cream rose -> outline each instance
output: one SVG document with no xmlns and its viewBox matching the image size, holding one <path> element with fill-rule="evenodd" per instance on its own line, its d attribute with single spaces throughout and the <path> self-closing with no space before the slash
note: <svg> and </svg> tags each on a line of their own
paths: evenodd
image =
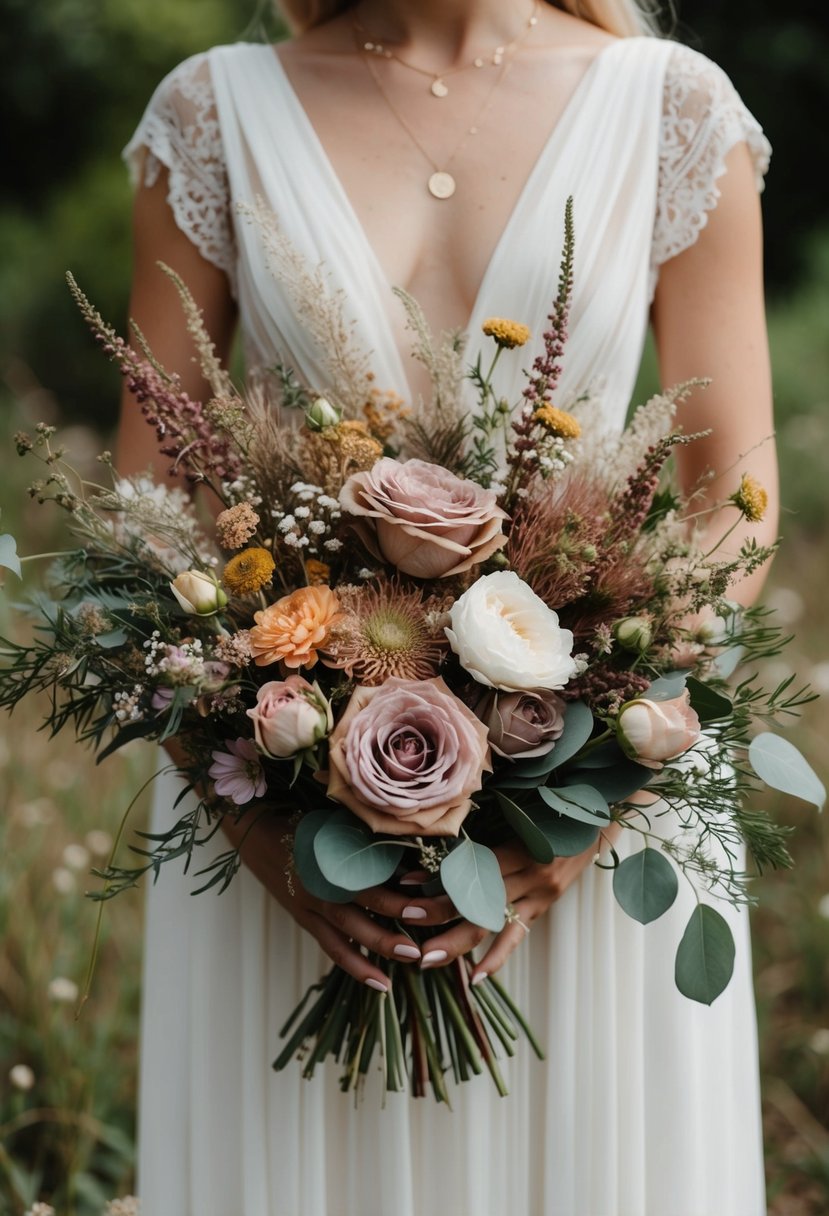
<svg viewBox="0 0 829 1216">
<path fill-rule="evenodd" d="M 700 721 L 691 706 L 687 688 L 680 697 L 661 702 L 638 698 L 623 705 L 617 718 L 617 736 L 624 751 L 640 764 L 653 769 L 660 769 L 666 761 L 677 758 L 696 744 L 701 738 Z"/>
<path fill-rule="evenodd" d="M 559 690 L 580 670 L 572 655 L 573 633 L 560 627 L 556 612 L 549 608 L 514 571 L 501 571 L 481 577 L 450 608 L 450 626 L 445 629 L 451 645 L 465 670 L 482 684 L 507 691 L 524 691 L 534 689 Z"/>
<path fill-rule="evenodd" d="M 357 688 L 329 740 L 328 795 L 344 804 L 375 831 L 396 835 L 419 834 L 456 836 L 471 804 L 471 795 L 480 788 L 483 771 L 491 768 L 486 728 L 439 678 L 419 681 L 390 677 L 383 685 Z"/>
<path fill-rule="evenodd" d="M 247 710 L 247 715 L 253 720 L 256 743 L 261 751 L 274 758 L 287 758 L 315 745 L 329 732 L 333 723 L 330 707 L 317 683 L 312 684 L 296 674 L 283 681 L 269 681 L 258 690 L 256 707 Z"/>
<path fill-rule="evenodd" d="M 171 591 L 184 612 L 195 615 L 212 615 L 227 605 L 227 596 L 212 575 L 193 570 L 180 573 L 169 585 Z"/>
<path fill-rule="evenodd" d="M 495 492 L 484 489 L 472 481 L 460 478 L 440 466 L 414 459 L 403 462 L 383 457 L 369 470 L 350 476 L 340 491 L 340 502 L 344 510 L 357 518 L 355 528 L 369 551 L 392 564 L 404 573 L 423 579 L 440 578 L 461 572 L 486 559 L 506 543 L 501 528 L 507 515 L 497 504 Z"/>
</svg>

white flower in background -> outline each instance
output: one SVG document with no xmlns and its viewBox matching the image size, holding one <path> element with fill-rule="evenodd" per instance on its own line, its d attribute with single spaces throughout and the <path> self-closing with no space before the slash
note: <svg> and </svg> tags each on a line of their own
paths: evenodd
<svg viewBox="0 0 829 1216">
<path fill-rule="evenodd" d="M 25 828 L 34 828 L 47 825 L 55 818 L 56 808 L 50 800 L 43 798 L 20 804 L 16 809 L 15 815 Z"/>
<path fill-rule="evenodd" d="M 94 829 L 86 833 L 85 840 L 86 847 L 93 856 L 98 857 L 108 856 L 112 848 L 112 836 L 104 830 Z"/>
<path fill-rule="evenodd" d="M 37 1202 L 31 1208 L 27 1210 L 24 1216 L 56 1216 L 55 1209 L 48 1204 Z"/>
<path fill-rule="evenodd" d="M 59 894 L 68 895 L 75 892 L 77 885 L 75 874 L 69 869 L 65 867 L 58 867 L 52 871 L 52 883 L 55 889 Z"/>
<path fill-rule="evenodd" d="M 13 1066 L 8 1073 L 10 1083 L 17 1089 L 23 1092 L 27 1092 L 33 1088 L 36 1078 L 34 1073 L 30 1066 L 21 1063 Z"/>
<path fill-rule="evenodd" d="M 133 1196 L 128 1196 L 111 1201 L 105 1210 L 103 1216 L 140 1216 L 140 1204 L 138 1199 Z"/>
<path fill-rule="evenodd" d="M 559 690 L 577 673 L 578 667 L 572 656 L 573 633 L 560 627 L 557 614 L 513 571 L 502 571 L 480 577 L 455 603 L 450 610 L 450 626 L 445 631 L 463 668 L 480 683 L 508 691 L 521 691 L 533 689 Z"/>
<path fill-rule="evenodd" d="M 90 851 L 83 845 L 78 843 L 71 843 L 65 846 L 62 856 L 64 864 L 71 869 L 80 871 L 88 869 L 91 859 Z"/>
<path fill-rule="evenodd" d="M 829 1054 L 829 1027 L 824 1027 L 816 1030 L 809 1039 L 809 1045 L 815 1053 L 823 1055 Z"/>
<path fill-rule="evenodd" d="M 79 992 L 77 984 L 69 978 L 60 976 L 52 979 L 48 986 L 48 996 L 54 1001 L 61 1003 L 73 1003 L 78 1000 Z"/>
<path fill-rule="evenodd" d="M 829 919 L 829 892 L 820 898 L 817 906 L 819 915 L 826 919 Z"/>
</svg>

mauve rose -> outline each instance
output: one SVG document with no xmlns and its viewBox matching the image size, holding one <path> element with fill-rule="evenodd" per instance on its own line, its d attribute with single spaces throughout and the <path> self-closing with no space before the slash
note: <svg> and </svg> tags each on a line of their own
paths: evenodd
<svg viewBox="0 0 829 1216">
<path fill-rule="evenodd" d="M 312 746 L 327 735 L 333 723 L 330 707 L 317 684 L 311 684 L 299 675 L 292 675 L 283 681 L 269 681 L 257 691 L 257 706 L 246 711 L 254 724 L 256 742 L 261 751 L 274 758 L 288 758 Z"/>
<path fill-rule="evenodd" d="M 663 701 L 652 701 L 643 697 L 624 703 L 619 713 L 616 726 L 618 740 L 628 756 L 648 768 L 660 769 L 666 761 L 677 758 L 696 744 L 701 737 L 700 723 L 696 713 L 691 707 L 687 688 L 680 697 Z"/>
<path fill-rule="evenodd" d="M 483 771 L 492 769 L 485 725 L 452 693 L 441 678 L 416 681 L 390 677 L 383 685 L 357 688 L 329 740 L 328 795 L 345 805 L 375 831 L 396 835 L 419 834 L 456 836 L 471 804 L 471 795 L 480 788 Z"/>
<path fill-rule="evenodd" d="M 358 518 L 355 527 L 363 542 L 372 554 L 389 562 L 406 574 L 425 579 L 445 577 L 464 571 L 486 559 L 505 544 L 501 523 L 509 517 L 497 504 L 495 492 L 482 488 L 472 481 L 460 478 L 440 466 L 415 459 L 403 462 L 383 457 L 367 471 L 353 474 L 340 490 L 340 502 L 344 510 Z"/>
<path fill-rule="evenodd" d="M 504 757 L 515 759 L 540 756 L 549 753 L 563 732 L 565 702 L 553 692 L 545 690 L 523 692 L 499 692 L 488 694 L 476 709 L 477 714 L 488 727 L 489 741 L 493 751 Z"/>
</svg>

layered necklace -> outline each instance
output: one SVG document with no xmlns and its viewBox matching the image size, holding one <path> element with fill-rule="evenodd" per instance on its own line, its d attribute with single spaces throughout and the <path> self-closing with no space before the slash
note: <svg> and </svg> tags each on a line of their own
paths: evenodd
<svg viewBox="0 0 829 1216">
<path fill-rule="evenodd" d="M 509 43 L 497 46 L 487 56 L 477 56 L 470 62 L 437 73 L 410 63 L 395 52 L 368 36 L 364 27 L 355 18 L 353 27 L 359 50 L 379 92 L 393 116 L 432 168 L 432 172 L 426 183 L 429 193 L 438 200 L 448 199 L 456 192 L 457 184 L 448 167 L 460 153 L 470 137 L 476 135 L 493 102 L 495 93 L 507 74 L 515 52 L 537 24 L 538 0 L 533 0 L 532 12 L 520 34 Z M 393 102 L 381 78 L 377 65 L 378 60 L 393 60 L 405 68 L 430 80 L 429 93 L 440 101 L 448 96 L 450 91 L 445 81 L 446 77 L 463 71 L 491 66 L 498 69 L 497 74 L 470 126 L 465 129 L 460 139 L 442 163 L 437 161 L 424 146 Z"/>
</svg>

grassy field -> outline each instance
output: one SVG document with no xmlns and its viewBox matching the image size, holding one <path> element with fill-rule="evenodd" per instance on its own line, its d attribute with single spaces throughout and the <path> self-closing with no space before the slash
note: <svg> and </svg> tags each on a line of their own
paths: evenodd
<svg viewBox="0 0 829 1216">
<path fill-rule="evenodd" d="M 76 1019 L 77 993 L 84 989 L 98 907 L 85 897 L 90 867 L 104 859 L 131 797 L 146 777 L 150 758 L 139 746 L 127 748 L 100 768 L 68 738 L 51 739 L 39 732 L 36 707 L 28 706 L 0 727 L 0 926 L 4 947 L 0 961 L 0 1212 L 20 1216 L 37 1198 L 52 1201 L 60 1216 L 98 1216 L 109 1198 L 132 1191 L 137 1025 L 140 983 L 142 892 L 129 892 L 105 907 L 100 952 L 89 1001 Z M 754 912 L 754 960 L 761 1035 L 769 1204 L 771 1216 L 826 1216 L 829 1201 L 829 822 L 802 804 L 780 800 L 773 812 L 796 828 L 792 845 L 796 871 L 764 876 L 755 887 L 761 904 Z M 798 637 L 769 678 L 791 667 L 828 695 L 808 710 L 793 736 L 826 778 L 829 729 L 829 648 L 826 644 L 825 588 L 829 585 L 829 556 L 822 533 L 828 509 L 817 465 L 825 461 L 827 416 L 825 355 L 810 356 L 818 319 L 826 314 L 826 291 L 810 288 L 771 317 L 779 379 L 780 427 L 786 504 L 798 513 L 784 516 L 785 546 L 776 564 L 766 597 Z M 49 507 L 26 509 L 24 530 L 16 520 L 32 470 L 17 461 L 5 439 L 18 424 L 35 422 L 49 406 L 35 395 L 26 404 L 6 408 L 0 443 L 4 456 L 3 527 L 16 532 L 26 553 L 48 548 L 58 519 Z M 85 459 L 95 445 L 94 435 L 77 429 L 67 442 Z M 18 592 L 10 577 L 0 607 L 0 630 L 9 627 L 8 600 Z M 140 799 L 131 822 L 140 827 L 147 799 Z"/>
</svg>

